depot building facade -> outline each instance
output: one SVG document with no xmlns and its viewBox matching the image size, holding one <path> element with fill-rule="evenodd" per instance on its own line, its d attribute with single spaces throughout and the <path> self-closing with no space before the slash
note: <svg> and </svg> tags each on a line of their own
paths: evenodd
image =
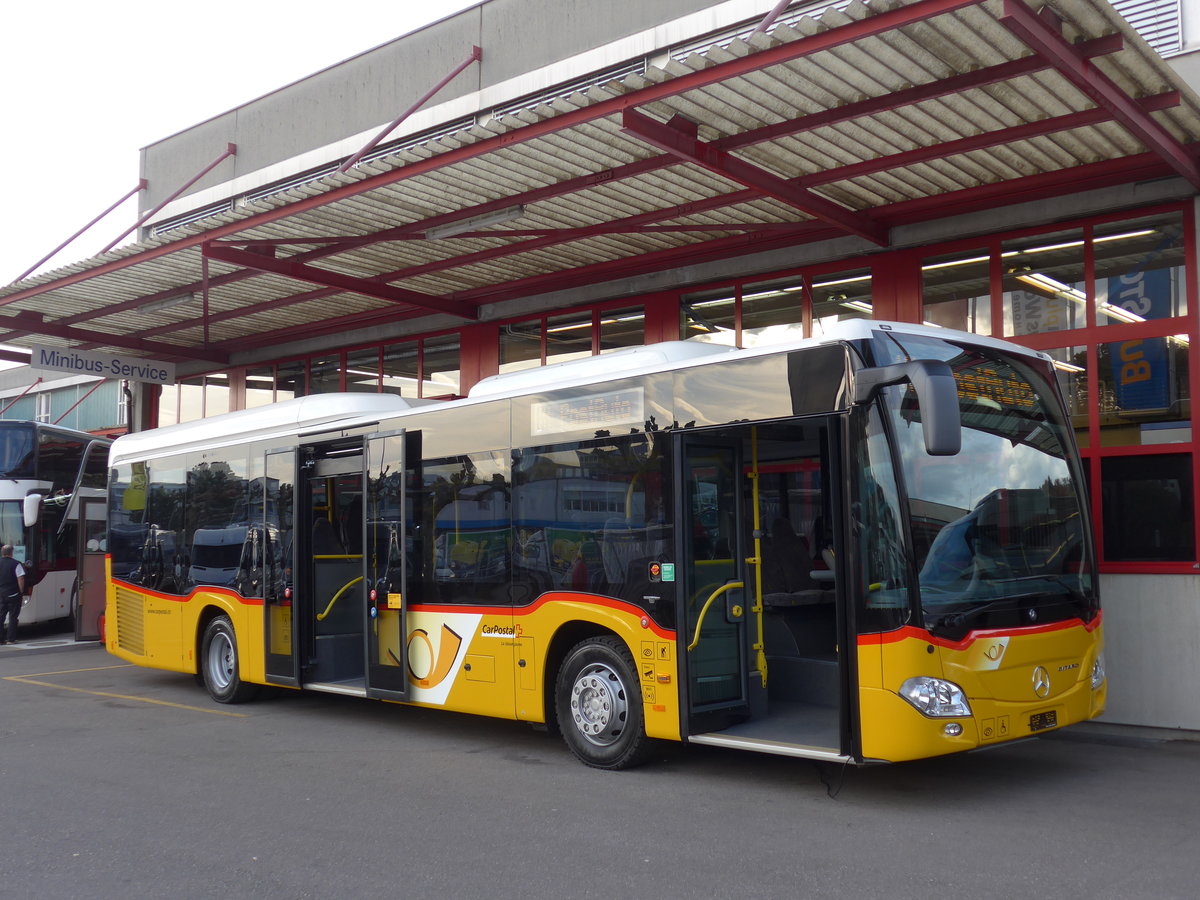
<svg viewBox="0 0 1200 900">
<path fill-rule="evenodd" d="M 686 339 L 748 346 L 812 335 L 847 317 L 922 322 L 1020 341 L 1057 359 L 1089 478 L 1098 546 L 1111 678 L 1109 723 L 1200 731 L 1200 561 L 1191 346 L 1197 343 L 1197 210 L 1200 101 L 1189 86 L 1188 55 L 1167 62 L 1104 0 L 900 0 L 822 4 L 697 0 L 489 0 L 142 149 L 137 242 L 0 289 L 0 342 L 169 362 L 171 383 L 136 382 L 131 427 L 145 429 L 325 391 L 389 392 L 433 400 L 462 396 L 482 377 L 660 341 Z"/>
</svg>

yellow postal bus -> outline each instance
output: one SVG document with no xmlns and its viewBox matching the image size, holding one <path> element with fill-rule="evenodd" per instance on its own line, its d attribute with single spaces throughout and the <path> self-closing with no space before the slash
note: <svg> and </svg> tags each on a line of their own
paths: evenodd
<svg viewBox="0 0 1200 900">
<path fill-rule="evenodd" d="M 656 740 L 679 740 L 818 759 L 860 763 L 923 758 L 1040 734 L 1102 713 L 1106 689 L 1094 558 L 1079 459 L 1050 358 L 1001 341 L 941 329 L 865 321 L 844 323 L 824 338 L 745 351 L 692 342 L 658 344 L 483 380 L 462 400 L 429 404 L 389 395 L 320 395 L 119 438 L 111 450 L 110 527 L 123 535 L 111 545 L 106 642 L 110 652 L 132 663 L 200 675 L 215 701 L 240 702 L 271 685 L 376 698 L 556 726 L 575 755 L 588 765 L 618 769 L 644 760 Z"/>
</svg>

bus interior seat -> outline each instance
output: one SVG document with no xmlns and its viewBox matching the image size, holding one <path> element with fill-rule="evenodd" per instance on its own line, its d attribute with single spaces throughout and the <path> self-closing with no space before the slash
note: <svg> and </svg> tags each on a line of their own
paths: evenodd
<svg viewBox="0 0 1200 900">
<path fill-rule="evenodd" d="M 344 549 L 331 522 L 323 516 L 315 519 L 313 525 L 312 532 L 311 553 L 315 556 L 327 556 L 340 555 L 344 554 Z"/>
<path fill-rule="evenodd" d="M 806 541 L 794 531 L 790 522 L 781 515 L 772 522 L 770 537 L 763 541 L 763 603 L 769 607 L 786 607 L 812 605 L 823 602 L 827 595 L 816 584 L 810 576 L 810 552 Z"/>
</svg>

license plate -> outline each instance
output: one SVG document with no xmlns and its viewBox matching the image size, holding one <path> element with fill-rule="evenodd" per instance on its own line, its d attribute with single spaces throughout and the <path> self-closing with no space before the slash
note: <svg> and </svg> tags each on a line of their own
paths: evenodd
<svg viewBox="0 0 1200 900">
<path fill-rule="evenodd" d="M 1035 732 L 1052 728 L 1057 726 L 1057 711 L 1047 711 L 1030 715 L 1030 731 Z"/>
</svg>

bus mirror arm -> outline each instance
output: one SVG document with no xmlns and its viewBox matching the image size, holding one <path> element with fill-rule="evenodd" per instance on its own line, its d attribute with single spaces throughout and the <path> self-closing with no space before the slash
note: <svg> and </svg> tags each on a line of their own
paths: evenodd
<svg viewBox="0 0 1200 900">
<path fill-rule="evenodd" d="M 871 401 L 880 388 L 908 381 L 914 386 L 921 412 L 923 433 L 926 451 L 929 455 L 946 456 L 957 454 L 961 448 L 961 422 L 956 384 L 949 364 L 941 360 L 921 359 L 880 367 L 860 370 L 855 374 L 854 399 L 856 403 L 866 403 Z"/>
</svg>

